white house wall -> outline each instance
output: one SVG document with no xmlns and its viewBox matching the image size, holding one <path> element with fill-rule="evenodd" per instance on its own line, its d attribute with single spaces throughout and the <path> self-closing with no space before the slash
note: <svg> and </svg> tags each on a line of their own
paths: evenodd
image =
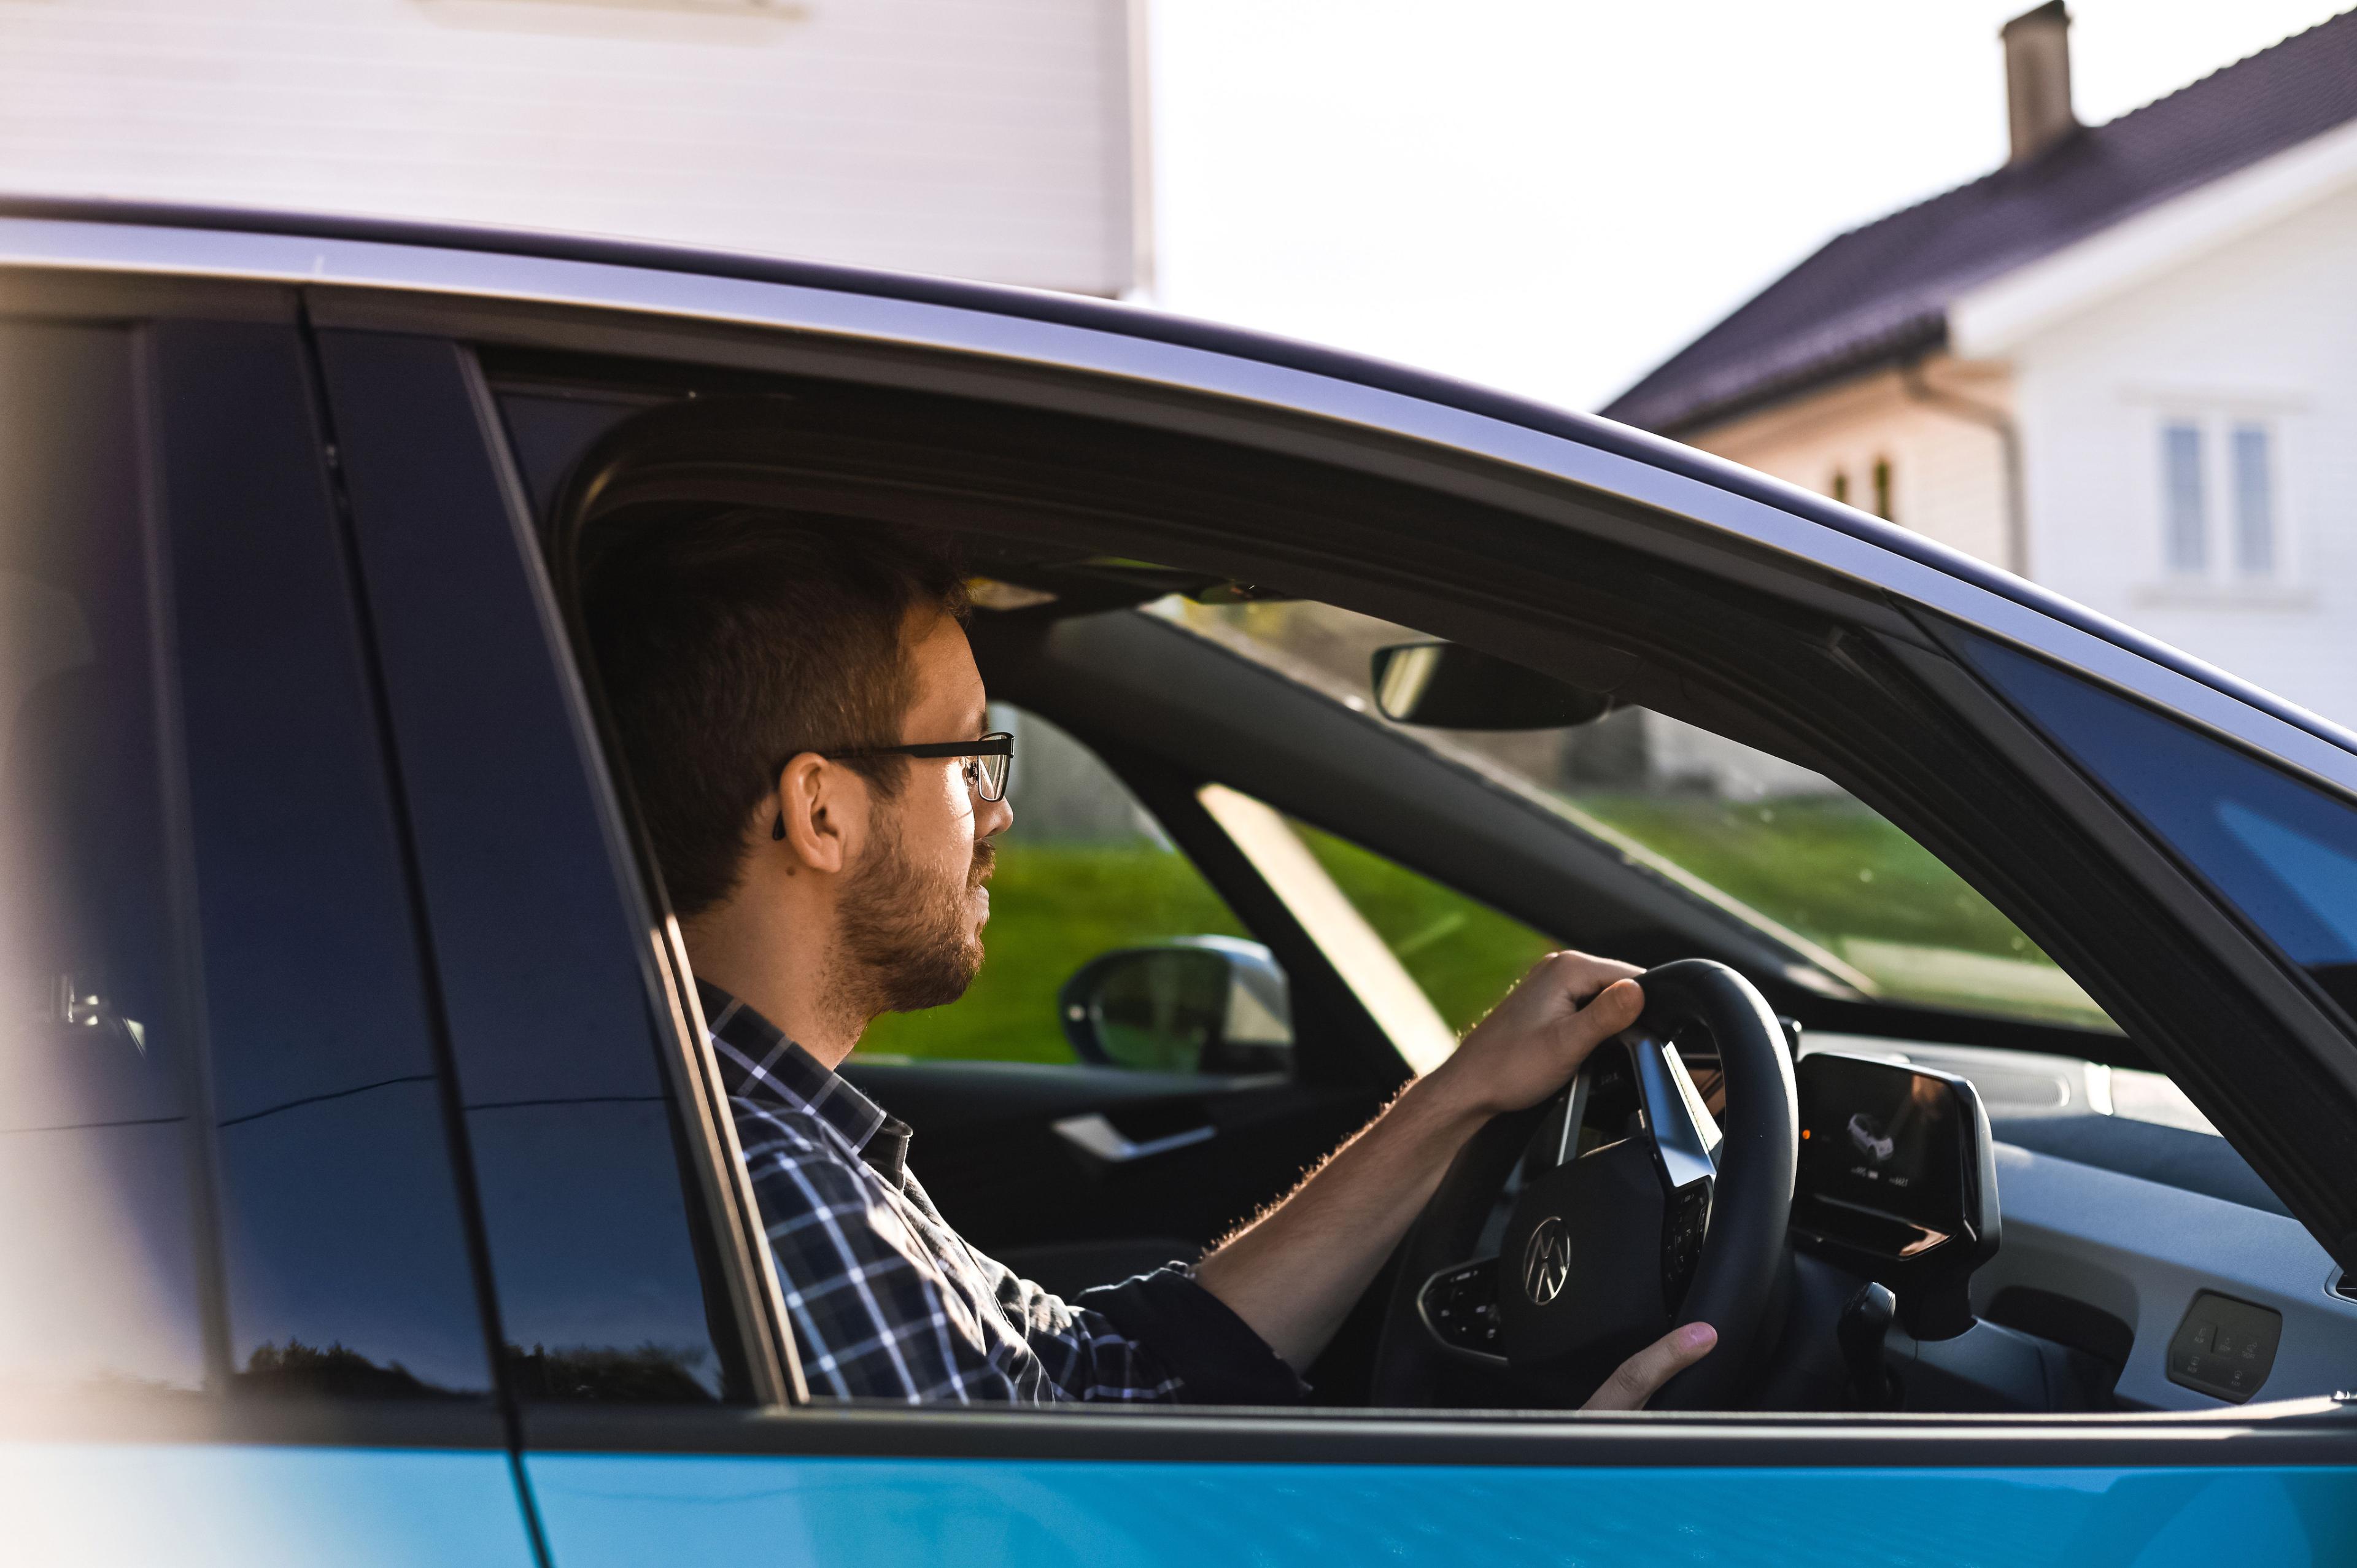
<svg viewBox="0 0 2357 1568">
<path fill-rule="evenodd" d="M 1143 220 L 1134 212 L 1131 29 L 1128 0 L 10 0 L 0 4 L 0 189 L 419 217 L 636 236 L 1108 295 L 1138 283 Z"/>
<path fill-rule="evenodd" d="M 2032 575 L 2040 582 L 2342 724 L 2357 719 L 2357 189 L 2346 189 L 2041 330 L 2015 346 L 2014 387 L 2024 446 Z M 2227 571 L 2201 583 L 2173 579 L 2165 569 L 2160 423 L 2169 415 L 2261 422 L 2276 433 L 2276 527 L 2285 563 L 2276 583 L 2250 583 Z M 2213 539 L 2225 521 L 2212 510 Z"/>
<path fill-rule="evenodd" d="M 1885 371 L 1811 393 L 1687 437 L 1696 446 L 1814 491 L 1830 496 L 1835 472 L 1848 476 L 1850 505 L 1872 510 L 1872 467 L 1878 457 L 1891 464 L 1894 521 L 1996 564 L 2007 566 L 2004 453 L 1999 437 L 1987 424 L 1912 397 L 1899 372 Z M 2003 371 L 1986 367 L 1964 367 L 1941 358 L 1923 367 L 1922 382 L 1996 413 L 2005 410 L 2010 394 Z"/>
</svg>

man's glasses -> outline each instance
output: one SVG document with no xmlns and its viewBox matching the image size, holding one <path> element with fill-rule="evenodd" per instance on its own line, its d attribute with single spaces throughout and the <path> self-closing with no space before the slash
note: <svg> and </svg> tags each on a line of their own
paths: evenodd
<svg viewBox="0 0 2357 1568">
<path fill-rule="evenodd" d="M 906 756 L 920 758 L 955 757 L 964 759 L 967 782 L 982 802 L 997 802 L 1004 799 L 1011 771 L 1014 736 L 1008 732 L 994 732 L 971 740 L 858 748 L 821 754 L 836 758 L 886 756 Z"/>
<path fill-rule="evenodd" d="M 922 758 L 954 757 L 963 759 L 966 782 L 980 801 L 988 803 L 1003 800 L 1010 776 L 1014 737 L 1010 732 L 994 732 L 971 740 L 848 749 L 816 754 L 832 758 L 902 756 Z M 785 838 L 785 819 L 781 809 L 772 828 L 772 840 Z"/>
</svg>

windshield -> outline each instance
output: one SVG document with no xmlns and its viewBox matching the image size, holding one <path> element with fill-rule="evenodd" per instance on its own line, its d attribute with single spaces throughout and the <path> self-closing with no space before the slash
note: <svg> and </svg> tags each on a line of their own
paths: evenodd
<svg viewBox="0 0 2357 1568">
<path fill-rule="evenodd" d="M 1404 733 L 1535 794 L 1573 822 L 1781 939 L 1863 991 L 1892 1000 L 2104 1029 L 2114 1027 L 2100 1007 L 2004 915 L 1897 827 L 1824 776 L 1653 711 L 1625 707 L 1586 725 L 1542 731 L 1463 732 L 1401 727 Z M 1172 596 L 1146 608 L 1373 714 L 1370 658 L 1383 646 L 1426 639 L 1415 630 L 1323 604 L 1296 600 L 1205 605 Z"/>
</svg>

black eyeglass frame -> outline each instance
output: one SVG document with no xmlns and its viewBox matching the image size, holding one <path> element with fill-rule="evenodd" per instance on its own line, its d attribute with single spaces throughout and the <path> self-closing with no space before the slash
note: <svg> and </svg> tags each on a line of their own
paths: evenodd
<svg viewBox="0 0 2357 1568">
<path fill-rule="evenodd" d="M 983 761 L 996 757 L 1007 759 L 994 781 L 985 765 L 976 794 L 983 802 L 1002 801 L 1010 776 L 1015 737 L 1011 732 L 991 732 L 969 740 L 858 748 L 816 753 L 831 759 L 887 756 L 907 756 L 919 758 L 969 757 Z"/>
<path fill-rule="evenodd" d="M 967 740 L 819 751 L 811 754 L 832 759 L 905 755 L 915 758 L 971 757 L 985 764 L 979 771 L 975 791 L 977 799 L 988 804 L 1002 801 L 1010 779 L 1015 736 L 1011 732 L 993 732 Z M 985 763 L 995 757 L 1007 759 L 993 779 L 993 770 Z M 782 811 L 773 828 L 772 839 L 784 838 Z"/>
</svg>

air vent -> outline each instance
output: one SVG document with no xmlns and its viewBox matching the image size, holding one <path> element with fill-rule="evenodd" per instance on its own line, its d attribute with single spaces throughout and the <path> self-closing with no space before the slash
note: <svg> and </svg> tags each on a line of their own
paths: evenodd
<svg viewBox="0 0 2357 1568">
<path fill-rule="evenodd" d="M 2344 1271 L 2337 1276 L 2332 1286 L 2332 1294 L 2343 1299 L 2357 1303 L 2357 1279 L 2353 1279 Z"/>
</svg>

